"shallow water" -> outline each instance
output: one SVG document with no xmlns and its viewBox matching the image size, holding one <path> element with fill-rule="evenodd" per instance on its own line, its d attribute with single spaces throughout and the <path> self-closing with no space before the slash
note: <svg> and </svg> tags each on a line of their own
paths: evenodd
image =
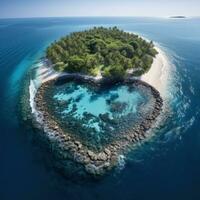
<svg viewBox="0 0 200 200">
<path fill-rule="evenodd" d="M 54 99 L 58 100 L 59 101 L 68 101 L 72 99 L 76 101 L 75 104 L 77 108 L 77 110 L 74 115 L 78 118 L 82 118 L 84 112 L 88 112 L 97 117 L 101 114 L 109 113 L 109 117 L 113 118 L 114 113 L 112 113 L 111 108 L 111 106 L 109 102 L 113 101 L 113 103 L 117 103 L 118 102 L 126 104 L 124 109 L 120 112 L 115 113 L 119 116 L 119 117 L 130 113 L 134 113 L 137 111 L 137 107 L 138 103 L 142 100 L 142 97 L 140 93 L 136 91 L 128 91 L 128 87 L 126 86 L 121 86 L 116 88 L 112 88 L 111 90 L 103 92 L 103 94 L 95 94 L 95 92 L 90 91 L 87 87 L 78 85 L 78 88 L 74 89 L 74 85 L 69 85 L 71 86 L 67 86 L 67 89 L 72 90 L 66 93 L 58 91 L 59 94 L 55 94 Z M 66 112 L 66 114 L 72 111 L 72 104 L 71 104 L 63 111 L 64 115 Z"/>
<path fill-rule="evenodd" d="M 89 84 L 70 81 L 62 84 L 55 84 L 49 88 L 45 93 L 45 101 L 47 102 L 47 106 L 50 112 L 62 126 L 68 131 L 77 136 L 78 135 L 82 141 L 84 140 L 90 147 L 93 143 L 96 149 L 97 147 L 106 144 L 114 139 L 113 137 L 119 138 L 121 133 L 121 135 L 126 134 L 126 130 L 133 128 L 141 118 L 141 112 L 144 116 L 151 108 L 152 98 L 150 90 L 143 87 L 135 87 L 132 85 L 113 84 L 108 84 L 101 87 L 96 87 Z"/>
<path fill-rule="evenodd" d="M 0 119 L 1 136 L 0 143 L 0 199 L 87 199 L 180 199 L 184 200 L 200 198 L 199 186 L 200 182 L 200 139 L 199 134 L 200 106 L 199 102 L 200 96 L 199 88 L 200 84 L 199 74 L 200 70 L 200 22 L 200 18 L 181 19 L 141 18 L 49 18 L 45 19 L 18 19 L 0 20 Z M 94 26 L 112 26 L 116 25 L 125 30 L 139 33 L 143 36 L 159 43 L 170 59 L 172 71 L 168 91 L 171 98 L 170 103 L 171 114 L 166 123 L 155 130 L 156 136 L 142 145 L 135 151 L 129 154 L 125 159 L 125 166 L 117 173 L 113 173 L 99 181 L 95 182 L 87 180 L 80 183 L 75 183 L 63 178 L 51 165 L 50 156 L 38 142 L 31 138 L 31 130 L 27 131 L 20 125 L 17 110 L 19 94 L 25 74 L 43 54 L 46 46 L 56 39 L 70 32 L 80 30 Z"/>
<path fill-rule="evenodd" d="M 100 114 L 104 114 L 108 113 L 110 119 L 127 115 L 131 113 L 136 113 L 138 105 L 145 101 L 145 97 L 136 90 L 130 92 L 128 86 L 124 86 L 114 87 L 97 93 L 83 85 L 78 85 L 73 83 L 65 86 L 63 89 L 68 91 L 61 92 L 63 90 L 59 87 L 56 93 L 53 98 L 59 102 L 69 102 L 64 110 L 61 111 L 61 114 L 68 114 L 72 112 L 75 119 L 83 119 L 85 111 L 95 117 L 99 117 Z M 75 105 L 77 109 L 73 113 L 73 105 Z M 117 105 L 119 106 L 115 109 Z"/>
</svg>

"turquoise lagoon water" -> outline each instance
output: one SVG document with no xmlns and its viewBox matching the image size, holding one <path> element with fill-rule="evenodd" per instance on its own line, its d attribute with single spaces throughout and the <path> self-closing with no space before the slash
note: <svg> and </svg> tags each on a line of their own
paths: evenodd
<svg viewBox="0 0 200 200">
<path fill-rule="evenodd" d="M 129 91 L 127 86 L 121 86 L 110 89 L 112 90 L 107 91 L 102 94 L 95 94 L 95 92 L 90 91 L 87 87 L 81 86 L 77 86 L 79 87 L 75 89 L 75 91 L 73 85 L 69 85 L 69 89 L 74 89 L 69 92 L 66 94 L 58 91 L 59 94 L 55 94 L 54 98 L 59 101 L 68 101 L 71 99 L 79 99 L 75 103 L 76 107 L 78 108 L 74 115 L 75 117 L 79 118 L 83 118 L 83 114 L 84 112 L 88 112 L 93 115 L 97 117 L 101 114 L 103 114 L 108 113 L 110 118 L 113 118 L 115 113 L 112 113 L 111 104 L 108 102 L 113 100 L 113 103 L 117 103 L 117 102 L 126 104 L 125 105 L 125 109 L 124 107 L 121 113 L 121 110 L 115 114 L 120 117 L 124 115 L 126 115 L 130 113 L 136 113 L 138 104 L 139 104 L 142 99 L 142 97 L 140 93 L 136 91 Z M 63 112 L 64 114 L 68 114 L 73 108 L 71 103 Z"/>
<path fill-rule="evenodd" d="M 46 101 L 48 102 L 48 106 L 52 114 L 56 116 L 56 118 L 66 129 L 70 129 L 72 133 L 76 135 L 79 134 L 82 140 L 84 140 L 91 145 L 91 143 L 99 146 L 103 145 L 104 142 L 109 142 L 113 136 L 120 137 L 120 134 L 125 134 L 127 126 L 133 127 L 140 115 L 138 114 L 142 106 L 146 105 L 149 101 L 148 90 L 146 95 L 142 89 L 132 87 L 131 85 L 110 85 L 99 88 L 95 88 L 88 84 L 79 83 L 70 81 L 70 82 L 65 83 L 58 86 L 55 84 L 52 89 L 49 89 L 46 96 Z"/>
<path fill-rule="evenodd" d="M 65 92 L 60 92 L 60 87 L 54 97 L 57 101 L 66 102 L 66 103 L 72 100 L 61 113 L 62 114 L 66 115 L 72 112 L 75 119 L 84 119 L 84 113 L 86 112 L 90 114 L 95 117 L 99 117 L 99 115 L 108 113 L 109 119 L 119 118 L 125 116 L 129 114 L 133 114 L 137 112 L 137 108 L 140 104 L 145 102 L 145 97 L 136 90 L 130 92 L 128 86 L 123 86 L 113 87 L 102 92 L 98 93 L 90 89 L 86 86 L 82 85 L 76 85 L 73 83 L 66 86 L 69 91 Z M 73 113 L 73 105 L 75 105 L 77 109 Z M 99 127 L 95 127 L 99 132 Z M 94 125 L 89 123 L 92 127 Z M 87 124 L 84 125 L 87 126 Z"/>
<path fill-rule="evenodd" d="M 60 18 L 26 19 L 0 19 L 0 137 L 0 199 L 4 200 L 19 199 L 47 199 L 51 200 L 58 199 L 90 200 L 97 199 L 112 199 L 121 200 L 146 199 L 199 200 L 200 196 L 199 188 L 200 182 L 200 122 L 200 77 L 200 18 L 177 19 L 157 18 Z M 51 155 L 40 142 L 34 139 L 37 134 L 30 129 L 26 129 L 21 125 L 18 110 L 18 102 L 22 85 L 27 71 L 35 67 L 35 62 L 44 55 L 45 48 L 53 41 L 71 32 L 102 25 L 107 26 L 117 26 L 127 31 L 136 32 L 149 39 L 157 42 L 167 54 L 171 64 L 170 84 L 167 90 L 171 97 L 169 106 L 171 113 L 164 125 L 154 130 L 154 137 L 140 146 L 136 150 L 125 157 L 125 165 L 123 169 L 110 174 L 99 181 L 83 180 L 79 183 L 71 181 L 71 178 L 63 178 L 52 165 Z"/>
</svg>

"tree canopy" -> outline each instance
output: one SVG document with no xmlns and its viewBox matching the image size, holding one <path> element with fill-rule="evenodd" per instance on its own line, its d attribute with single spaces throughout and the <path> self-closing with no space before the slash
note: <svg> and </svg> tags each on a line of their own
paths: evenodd
<svg viewBox="0 0 200 200">
<path fill-rule="evenodd" d="M 53 43 L 47 48 L 46 53 L 47 58 L 51 61 L 55 69 L 59 71 L 63 71 L 73 73 L 77 72 L 90 75 L 95 76 L 100 73 L 105 77 L 112 78 L 122 78 L 126 75 L 128 70 L 138 71 L 140 75 L 141 74 L 147 71 L 151 66 L 153 62 L 153 58 L 156 56 L 157 52 L 154 47 L 153 42 L 148 42 L 143 39 L 137 35 L 120 30 L 116 27 L 111 28 L 97 27 L 92 28 L 94 29 L 87 30 L 80 32 L 75 32 L 68 35 Z"/>
</svg>

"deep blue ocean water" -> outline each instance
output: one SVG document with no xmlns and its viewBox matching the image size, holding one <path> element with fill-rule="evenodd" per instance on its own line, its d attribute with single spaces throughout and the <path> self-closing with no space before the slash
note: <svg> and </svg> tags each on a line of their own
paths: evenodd
<svg viewBox="0 0 200 200">
<path fill-rule="evenodd" d="M 86 200 L 101 199 L 131 200 L 138 199 L 152 199 L 193 200 L 200 199 L 200 83 L 200 18 L 178 19 L 144 18 L 44 18 L 42 19 L 0 19 L 0 26 L 0 196 L 0 200 L 21 199 L 46 199 L 50 200 L 59 199 L 82 199 Z M 21 88 L 25 74 L 43 54 L 46 47 L 54 40 L 71 32 L 101 25 L 106 26 L 117 26 L 127 31 L 135 32 L 158 43 L 167 54 L 173 67 L 171 85 L 169 89 L 172 96 L 170 105 L 172 113 L 164 125 L 157 130 L 155 135 L 150 141 L 146 142 L 128 156 L 124 168 L 115 173 L 109 175 L 98 181 L 84 180 L 78 183 L 62 177 L 49 163 L 48 156 L 39 145 L 28 137 L 29 131 L 19 124 L 17 105 Z"/>
</svg>

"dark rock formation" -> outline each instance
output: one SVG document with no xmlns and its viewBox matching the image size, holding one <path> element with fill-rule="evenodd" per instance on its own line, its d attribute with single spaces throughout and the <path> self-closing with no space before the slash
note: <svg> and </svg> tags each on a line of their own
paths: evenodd
<svg viewBox="0 0 200 200">
<path fill-rule="evenodd" d="M 54 84 L 58 85 L 66 81 L 71 81 L 86 82 L 96 87 L 104 87 L 111 83 L 107 80 L 96 81 L 93 79 L 85 78 L 77 76 L 76 77 L 67 75 L 67 77 L 63 77 L 60 79 L 47 82 L 43 83 L 39 88 L 35 97 L 36 108 L 40 114 L 40 118 L 42 118 L 41 124 L 48 139 L 49 137 L 51 141 L 56 141 L 58 151 L 57 155 L 63 159 L 68 159 L 72 160 L 80 165 L 85 169 L 87 173 L 96 176 L 102 175 L 112 168 L 117 164 L 119 155 L 128 151 L 131 146 L 147 137 L 147 131 L 150 129 L 162 110 L 163 101 L 158 91 L 154 88 L 148 84 L 139 80 L 131 79 L 127 79 L 119 84 L 125 84 L 132 85 L 135 87 L 143 87 L 148 88 L 151 92 L 153 100 L 152 107 L 149 111 L 134 127 L 130 127 L 128 131 L 124 133 L 122 139 L 118 140 L 115 140 L 107 145 L 105 148 L 98 152 L 93 151 L 76 138 L 74 135 L 67 132 L 63 130 L 61 126 L 55 121 L 53 116 L 49 113 L 47 107 L 47 103 L 44 99 L 44 94 L 46 90 Z M 101 115 L 99 117 L 106 122 L 110 121 L 108 114 Z M 88 117 L 88 120 L 91 116 L 87 113 L 84 114 Z M 62 102 L 63 104 L 66 102 Z"/>
</svg>

